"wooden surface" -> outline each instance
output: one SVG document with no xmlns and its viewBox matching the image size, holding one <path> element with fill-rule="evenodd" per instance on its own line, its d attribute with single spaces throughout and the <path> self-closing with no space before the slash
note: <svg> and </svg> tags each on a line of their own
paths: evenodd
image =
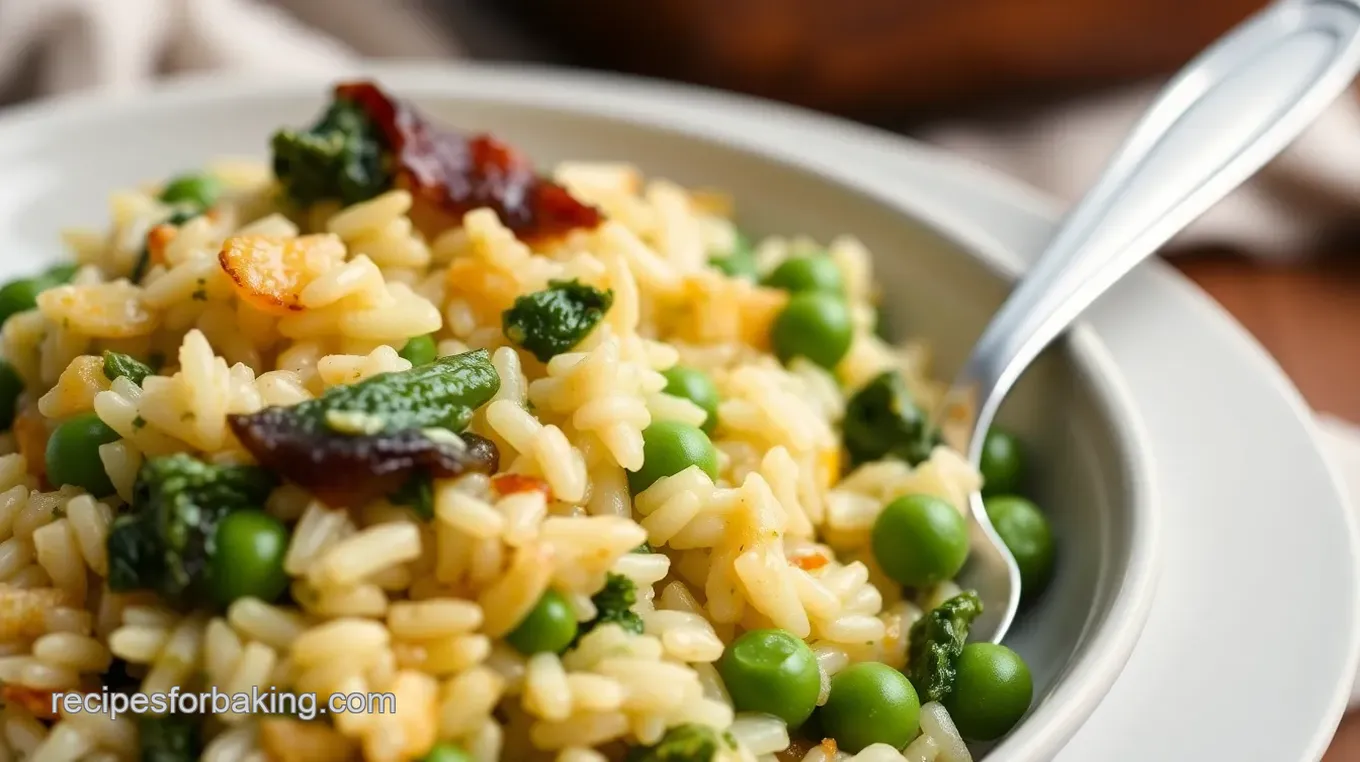
<svg viewBox="0 0 1360 762">
<path fill-rule="evenodd" d="M 1353 339 L 1360 325 L 1360 258 L 1352 253 L 1319 258 L 1295 265 L 1257 264 L 1232 255 L 1205 254 L 1174 258 L 1174 263 L 1236 316 L 1276 358 L 1314 408 L 1360 423 L 1360 343 Z M 1360 762 L 1360 712 L 1354 712 L 1344 720 L 1323 762 Z"/>
</svg>

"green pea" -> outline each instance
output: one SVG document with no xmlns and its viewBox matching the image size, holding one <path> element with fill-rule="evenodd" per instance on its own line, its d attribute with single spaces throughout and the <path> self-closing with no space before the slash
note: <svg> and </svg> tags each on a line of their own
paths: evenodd
<svg viewBox="0 0 1360 762">
<path fill-rule="evenodd" d="M 219 602 L 225 607 L 239 598 L 252 597 L 271 603 L 279 598 L 288 587 L 289 579 L 284 569 L 284 560 L 289 542 L 289 531 L 279 520 L 260 510 L 246 509 L 233 512 L 223 518 L 216 529 L 214 550 L 211 560 L 211 579 Z"/>
<path fill-rule="evenodd" d="M 809 646 L 801 639 L 782 629 L 766 629 L 747 632 L 729 646 L 717 664 L 717 669 L 738 711 L 760 712 L 780 717 L 792 730 L 800 727 L 814 711 L 820 691 L 820 673 L 816 658 Z"/>
<path fill-rule="evenodd" d="M 775 320 L 771 330 L 771 339 L 775 353 L 785 363 L 801 355 L 827 369 L 833 369 L 849 350 L 853 336 L 853 322 L 849 306 L 841 296 L 824 292 L 811 291 L 794 294 Z"/>
<path fill-rule="evenodd" d="M 874 662 L 862 662 L 846 668 L 832 678 L 827 702 L 818 712 L 824 734 L 835 739 L 839 748 L 853 754 L 873 744 L 882 742 L 900 750 L 918 734 L 920 703 L 915 689 L 903 674 L 885 664 Z"/>
<path fill-rule="evenodd" d="M 707 374 L 700 370 L 683 366 L 675 366 L 663 373 L 667 383 L 663 391 L 667 394 L 689 400 L 704 410 L 707 415 L 701 428 L 706 433 L 711 433 L 716 425 L 718 412 L 719 396 L 715 384 Z"/>
<path fill-rule="evenodd" d="M 871 540 L 874 557 L 888 576 L 905 586 L 924 587 L 951 579 L 958 573 L 969 555 L 969 539 L 966 521 L 954 507 L 937 497 L 926 495 L 908 495 L 890 502 L 880 513 L 873 526 Z"/>
<path fill-rule="evenodd" d="M 421 762 L 474 762 L 473 757 L 460 747 L 447 742 L 436 743 L 423 758 Z"/>
<path fill-rule="evenodd" d="M 1029 708 L 1033 695 L 1032 679 L 1028 667 L 1018 654 L 1003 645 L 975 642 L 964 647 L 957 663 L 957 675 L 953 690 L 943 701 L 961 736 L 970 741 L 990 741 L 1001 737 L 1012 729 Z"/>
<path fill-rule="evenodd" d="M 413 366 L 422 366 L 430 363 L 437 359 L 437 345 L 432 335 L 424 335 L 411 338 L 399 352 L 400 356 L 411 362 Z"/>
<path fill-rule="evenodd" d="M 631 492 L 635 495 L 645 490 L 658 480 L 681 472 L 693 465 L 697 465 L 712 478 L 716 480 L 718 471 L 716 449 L 708 437 L 701 429 L 682 423 L 670 421 L 656 421 L 643 431 L 644 451 L 644 462 L 639 471 L 628 473 L 628 480 Z"/>
<path fill-rule="evenodd" d="M 811 255 L 791 258 L 782 263 L 765 278 L 765 285 L 795 293 L 806 291 L 822 291 L 835 294 L 844 293 L 844 278 L 839 268 L 829 257 L 822 255 Z"/>
<path fill-rule="evenodd" d="M 1020 444 L 1014 436 L 1000 429 L 994 427 L 987 432 L 980 460 L 980 470 L 984 480 L 982 492 L 988 495 L 1011 494 L 1018 492 L 1023 474 L 1023 452 Z"/>
<path fill-rule="evenodd" d="M 575 640 L 578 630 L 578 624 L 570 604 L 562 594 L 550 588 L 538 601 L 525 619 L 511 632 L 506 637 L 506 641 L 522 653 L 528 655 L 543 652 L 561 653 Z"/>
<path fill-rule="evenodd" d="M 38 294 L 53 285 L 43 277 L 33 277 L 11 281 L 0 288 L 0 327 L 12 316 L 36 308 L 36 301 Z"/>
<path fill-rule="evenodd" d="M 6 361 L 0 358 L 0 431 L 5 431 L 12 427 L 18 405 L 18 399 L 25 387 L 22 379 L 12 365 Z"/>
<path fill-rule="evenodd" d="M 186 174 L 173 179 L 165 186 L 160 195 L 160 200 L 167 204 L 190 204 L 205 209 L 211 207 L 217 200 L 222 190 L 221 183 L 214 177 L 204 174 Z"/>
<path fill-rule="evenodd" d="M 119 435 L 100 420 L 96 413 L 90 412 L 72 418 L 64 422 L 55 429 L 48 441 L 45 455 L 48 480 L 55 486 L 70 485 L 81 488 L 95 497 L 104 497 L 113 493 L 114 489 L 100 458 L 98 449 L 102 445 L 118 441 Z"/>
<path fill-rule="evenodd" d="M 1045 516 L 1033 502 L 1019 496 L 992 496 L 983 500 L 986 510 L 995 530 L 1015 558 L 1020 571 L 1023 595 L 1028 599 L 1040 593 L 1049 580 L 1053 566 L 1055 550 L 1051 530 Z"/>
</svg>

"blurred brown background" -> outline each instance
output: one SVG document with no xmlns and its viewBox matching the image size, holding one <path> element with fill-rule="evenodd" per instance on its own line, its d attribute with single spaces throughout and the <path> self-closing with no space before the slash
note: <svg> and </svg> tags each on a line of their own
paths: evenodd
<svg viewBox="0 0 1360 762">
<path fill-rule="evenodd" d="M 1266 4 L 1256 0 L 825 0 L 503 0 L 523 22 L 580 64 L 677 79 L 746 92 L 876 122 L 913 121 L 980 108 L 1014 107 L 1171 72 L 1237 21 Z"/>
<path fill-rule="evenodd" d="M 906 127 L 945 117 L 1020 114 L 1036 106 L 1171 73 L 1228 28 L 1265 4 L 1254 0 L 769 0 L 505 0 L 522 24 L 577 64 L 684 80 L 787 101 L 887 126 Z M 1360 245 L 1359 241 L 1303 253 L 1293 265 L 1263 263 L 1229 250 L 1179 252 L 1173 263 L 1231 311 L 1277 358 L 1315 408 L 1360 423 L 1360 397 L 1353 382 L 1360 370 L 1360 345 L 1335 340 L 1360 328 Z M 1329 762 L 1360 762 L 1360 715 L 1359 711 L 1346 719 L 1325 759 Z"/>
</svg>

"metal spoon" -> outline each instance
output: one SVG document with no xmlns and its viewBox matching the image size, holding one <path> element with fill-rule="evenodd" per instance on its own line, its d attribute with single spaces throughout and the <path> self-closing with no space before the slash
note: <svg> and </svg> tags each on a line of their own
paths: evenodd
<svg viewBox="0 0 1360 762">
<path fill-rule="evenodd" d="M 966 456 L 978 466 L 985 436 L 1005 395 L 1034 358 L 1115 282 L 1277 155 L 1347 87 L 1360 69 L 1360 0 L 1283 0 L 1247 20 L 1195 59 L 1163 90 L 1086 196 L 1069 212 L 1049 246 L 986 327 L 951 388 L 942 415 L 971 431 Z M 979 592 L 985 612 L 972 626 L 972 640 L 999 642 L 1010 627 L 1021 599 L 1018 567 L 989 522 L 980 494 L 970 496 L 973 551 L 958 583 Z"/>
</svg>

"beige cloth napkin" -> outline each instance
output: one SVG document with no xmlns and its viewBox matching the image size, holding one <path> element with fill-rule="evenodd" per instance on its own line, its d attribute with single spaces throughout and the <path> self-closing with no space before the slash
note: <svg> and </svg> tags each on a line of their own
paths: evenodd
<svg viewBox="0 0 1360 762">
<path fill-rule="evenodd" d="M 443 0 L 439 16 L 409 0 L 279 0 L 268 4 L 251 0 L 0 0 L 0 101 L 97 88 L 132 90 L 162 75 L 186 70 L 229 69 L 269 72 L 324 72 L 356 57 L 449 58 L 469 54 L 484 58 L 539 58 L 541 52 L 465 0 Z M 1224 243 L 1273 259 L 1306 250 L 1309 244 L 1360 214 L 1360 102 L 1350 97 L 1338 103 L 1269 169 L 1200 220 L 1178 240 L 1184 243 Z M 1070 202 L 1088 185 L 1156 89 L 1135 89 L 1062 107 L 1007 125 L 944 125 L 924 135 L 928 140 L 998 168 Z M 1360 498 L 1360 428 L 1324 417 L 1321 440 L 1351 490 Z M 1360 707 L 1360 690 L 1351 703 Z"/>
<path fill-rule="evenodd" d="M 1297 256 L 1314 243 L 1353 224 L 1360 215 L 1360 99 L 1348 93 L 1320 118 L 1300 139 L 1250 182 L 1197 221 L 1175 241 L 1179 244 L 1224 244 L 1274 260 Z M 1018 122 L 1001 125 L 946 125 L 925 136 L 928 140 L 1020 178 L 1070 203 L 1092 184 L 1102 167 L 1159 89 L 1149 85 L 1060 106 Z"/>
</svg>

